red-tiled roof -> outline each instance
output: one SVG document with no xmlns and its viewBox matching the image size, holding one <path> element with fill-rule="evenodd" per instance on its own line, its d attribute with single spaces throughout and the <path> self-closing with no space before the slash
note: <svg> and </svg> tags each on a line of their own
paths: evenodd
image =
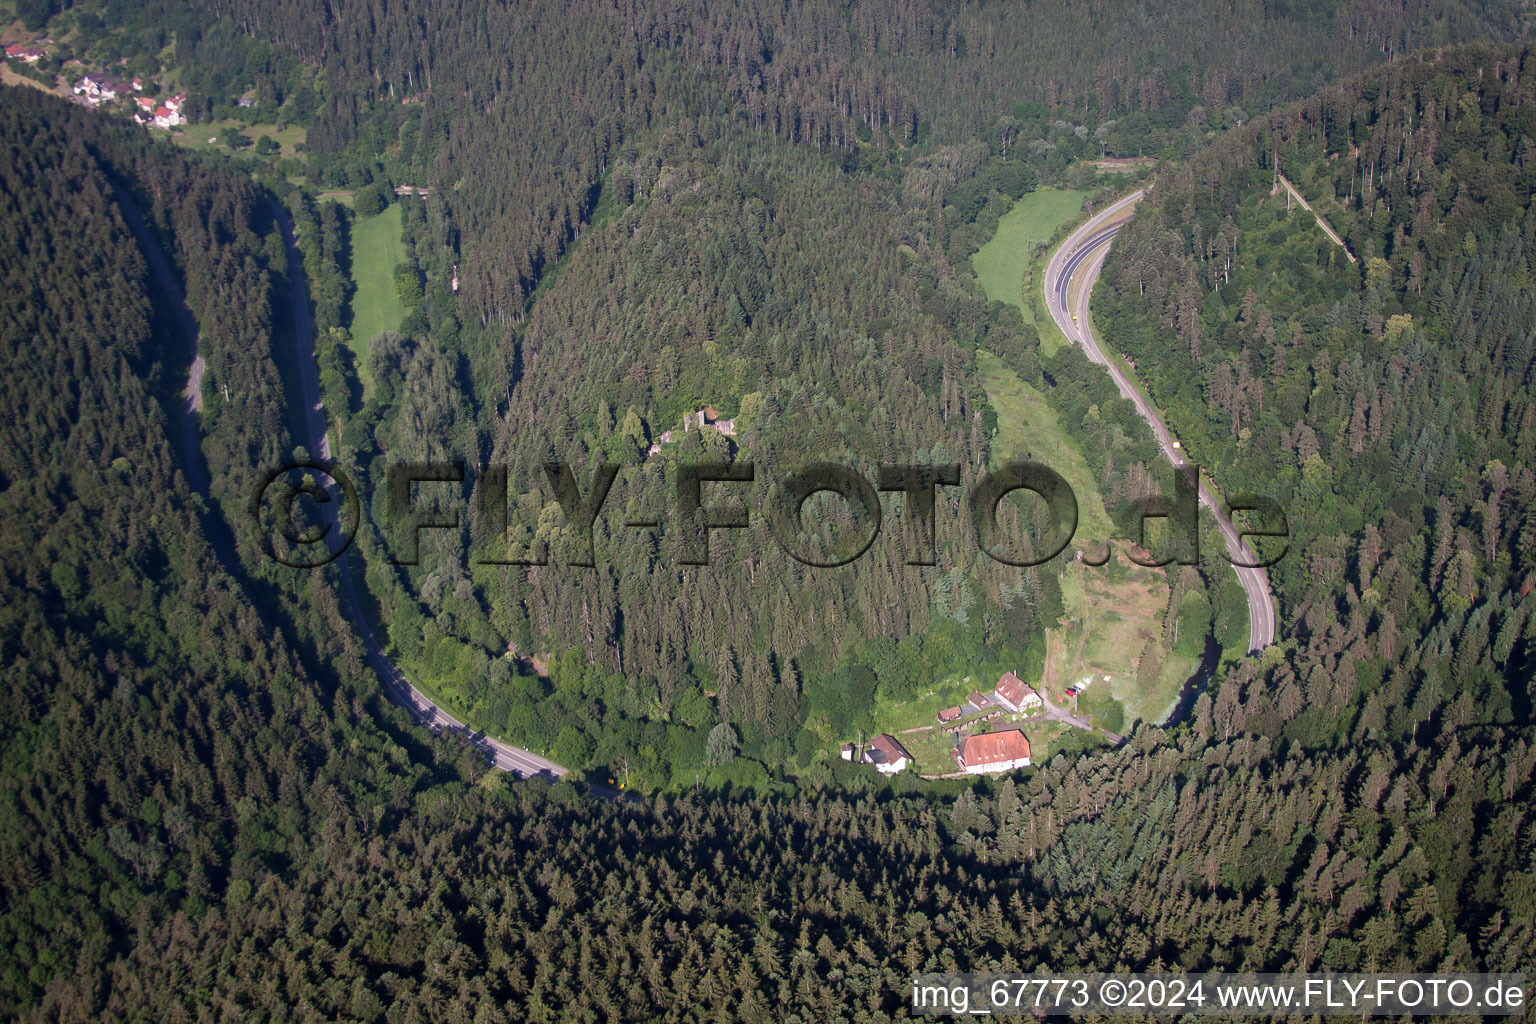
<svg viewBox="0 0 1536 1024">
<path fill-rule="evenodd" d="M 887 734 L 880 734 L 870 744 L 865 756 L 873 763 L 879 764 L 886 763 L 893 763 L 902 758 L 911 759 L 910 755 L 895 738 Z"/>
<path fill-rule="evenodd" d="M 960 753 L 963 763 L 968 767 L 1006 762 L 1030 756 L 1030 748 L 1028 740 L 1020 730 L 1013 729 L 966 738 L 961 746 Z"/>
<path fill-rule="evenodd" d="M 942 722 L 948 722 L 953 721 L 959 718 L 963 712 L 962 707 L 956 706 L 943 709 L 938 712 L 938 719 Z"/>
<path fill-rule="evenodd" d="M 995 691 L 1015 706 L 1022 706 L 1023 702 L 1033 693 L 1033 689 L 1026 684 L 1011 670 L 1002 676 Z"/>
<path fill-rule="evenodd" d="M 989 697 L 978 692 L 972 692 L 969 696 L 968 703 L 977 708 L 984 708 L 992 702 Z"/>
</svg>

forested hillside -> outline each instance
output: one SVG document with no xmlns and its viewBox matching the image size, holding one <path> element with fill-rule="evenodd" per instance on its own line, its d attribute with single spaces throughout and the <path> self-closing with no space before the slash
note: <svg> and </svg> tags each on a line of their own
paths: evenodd
<svg viewBox="0 0 1536 1024">
<path fill-rule="evenodd" d="M 1224 689 L 1223 729 L 1248 723 L 1312 738 L 1422 742 L 1426 735 L 1505 727 L 1529 719 L 1536 510 L 1533 446 L 1531 262 L 1536 255 L 1536 216 L 1530 212 L 1536 148 L 1536 68 L 1528 49 L 1471 48 L 1423 55 L 1336 88 L 1231 136 L 1159 183 L 1111 256 L 1101 310 L 1106 330 L 1138 363 L 1192 452 L 1229 489 L 1268 490 L 1291 511 L 1292 551 L 1272 572 L 1292 640 L 1285 658 Z M 1283 193 L 1272 192 L 1278 167 L 1337 229 L 1355 262 Z"/>
<path fill-rule="evenodd" d="M 902 1016 L 912 974 L 929 970 L 1523 970 L 1536 952 L 1532 568 L 1536 534 L 1532 384 L 1536 64 L 1521 45 L 1403 52 L 1414 45 L 1512 31 L 1510 11 L 1445 5 L 1070 11 L 1026 20 L 1013 8 L 496 7 L 478 12 L 224 2 L 174 25 L 194 80 L 239 88 L 207 65 L 232 53 L 278 107 L 327 88 L 314 128 L 316 178 L 381 190 L 408 173 L 431 192 L 402 199 L 401 330 L 350 338 L 352 212 L 162 144 L 130 125 L 19 88 L 0 89 L 0 221 L 10 242 L 0 312 L 7 361 L 0 477 L 0 1016 L 21 1020 L 885 1021 Z M 1292 550 L 1274 570 L 1284 643 L 1235 667 L 1175 730 L 1141 726 L 1125 746 L 1059 755 L 1016 777 L 931 783 L 814 756 L 860 727 L 872 700 L 914 695 L 943 675 L 1030 664 L 1062 601 L 1054 571 L 999 567 L 975 549 L 957 491 L 940 503 L 941 564 L 905 565 L 901 510 L 859 563 L 816 574 L 785 557 L 765 534 L 716 533 L 713 570 L 679 565 L 671 531 L 619 527 L 628 517 L 667 519 L 681 460 L 756 461 L 760 484 L 811 459 L 962 464 L 968 481 L 999 455 L 976 353 L 996 353 L 1068 423 L 1119 527 L 1161 460 L 1131 408 L 1073 346 L 1046 357 L 1013 308 L 987 304 L 957 259 L 1019 194 L 1100 148 L 1183 147 L 1255 118 L 1163 172 L 1108 262 L 1097 318 L 1224 490 L 1272 494 L 1291 510 Z M 259 472 L 294 455 L 299 411 L 279 202 L 296 220 L 338 453 L 361 483 L 381 485 L 385 463 L 439 457 L 509 466 L 510 545 L 487 536 L 494 514 L 462 488 L 460 530 L 428 532 L 421 567 L 391 566 L 399 524 L 384 515 L 358 538 L 379 625 L 412 675 L 569 766 L 633 770 L 633 789 L 669 791 L 610 803 L 489 770 L 478 750 L 415 728 L 386 698 L 335 598 L 335 569 L 294 574 L 260 557 L 242 509 Z M 599 460 L 622 464 L 591 568 L 569 565 L 574 538 L 541 476 L 548 458 L 573 462 L 584 490 Z M 185 422 L 186 312 L 207 365 L 200 416 Z M 1358 259 L 1274 191 L 1277 162 Z M 1358 62 L 1394 62 L 1268 115 Z M 683 416 L 708 405 L 736 431 L 682 429 Z M 543 549 L 548 567 L 473 564 Z"/>
<path fill-rule="evenodd" d="M 1487 30 L 1502 14 L 1363 15 L 1353 31 L 1332 12 L 1274 18 L 1241 47 L 1252 61 L 1195 65 L 1190 27 L 1174 16 L 1077 63 L 1038 55 L 1016 13 L 946 14 L 912 8 L 899 32 L 869 10 L 623 10 L 597 5 L 497 8 L 439 30 L 420 55 L 393 36 L 389 44 L 306 10 L 277 35 L 312 58 L 320 38 L 334 92 L 309 137 L 317 175 L 334 184 L 411 179 L 433 192 L 400 201 L 409 249 L 401 293 L 409 312 L 398 334 L 350 341 L 377 392 L 348 419 L 341 450 L 375 489 L 384 462 L 433 457 L 510 464 L 512 542 L 505 554 L 477 540 L 473 514 L 456 537 L 436 537 L 421 568 L 391 568 L 384 543 L 362 542 L 394 652 L 431 690 L 483 726 L 581 768 L 626 758 L 647 785 L 685 784 L 700 766 L 702 730 L 723 719 L 742 733 L 745 753 L 771 767 L 799 761 L 848 734 L 874 697 L 900 701 L 942 680 L 1041 664 L 1040 629 L 1061 615 L 1054 565 L 1027 572 L 996 565 L 976 549 L 956 490 L 939 512 L 951 529 L 933 569 L 912 568 L 890 533 L 845 570 L 804 570 L 758 528 L 747 538 L 720 537 L 711 570 L 680 567 L 667 529 L 677 461 L 701 457 L 756 463 L 760 501 L 774 479 L 817 457 L 851 461 L 872 478 L 876 462 L 959 463 L 969 484 L 992 457 L 994 416 L 977 381 L 976 350 L 1003 352 L 1028 383 L 1044 384 L 1030 330 L 983 303 L 954 267 L 977 234 L 966 227 L 1084 155 L 1190 143 L 1206 129 L 1313 85 L 1252 74 L 1253 66 L 1296 56 L 1286 30 L 1314 40 L 1313 75 L 1392 55 L 1399 42 L 1427 32 L 1439 40 Z M 1160 466 L 1135 415 L 1069 353 L 1050 371 L 1119 522 Z M 584 484 L 600 460 L 624 466 L 599 529 L 596 569 L 565 566 L 561 522 L 541 463 L 568 460 Z M 652 456 L 650 446 L 705 406 L 736 422 L 732 438 L 702 431 Z M 504 659 L 508 643 L 563 667 L 545 682 Z M 475 569 L 470 559 L 535 558 L 553 538 L 554 566 Z M 803 40 L 826 37 L 831 49 L 811 60 Z M 1159 69 L 1184 63 L 1190 73 L 1168 83 Z M 657 532 L 608 524 L 661 519 Z M 1101 38 L 1065 22 L 1052 31 Z M 558 658 L 574 647 L 588 664 Z"/>
<path fill-rule="evenodd" d="M 974 353 L 992 350 L 1065 413 L 1119 526 L 1129 524 L 1130 499 L 1156 484 L 1161 463 L 1134 413 L 1069 350 L 1042 366 L 1030 327 L 982 303 L 962 264 L 1006 205 L 1044 179 L 1093 179 L 1086 157 L 1178 152 L 1349 70 L 1424 45 L 1509 33 L 1521 18 L 1516 6 L 1314 6 L 1029 11 L 1007 5 L 931 6 L 512 4 L 447 15 L 435 9 L 237 3 L 152 5 L 138 15 L 74 3 L 48 23 L 107 58 L 171 40 L 196 112 L 223 112 L 243 92 L 265 116 L 309 125 L 305 159 L 311 185 L 361 189 L 357 217 L 406 181 L 429 192 L 399 200 L 407 257 L 395 272 L 404 315 L 398 332 L 351 338 L 346 244 L 350 220 L 332 204 L 292 200 L 313 292 L 333 446 L 368 492 L 381 493 L 383 465 L 427 457 L 510 464 L 510 555 L 484 543 L 487 519 L 472 510 L 456 536 L 434 536 L 420 568 L 391 567 L 388 522 L 363 532 L 368 582 L 393 653 L 424 686 L 478 724 L 584 769 L 628 757 L 648 785 L 685 784 L 700 766 L 703 730 L 724 719 L 743 736 L 745 754 L 771 768 L 798 762 L 864 726 L 872 698 L 900 701 L 941 681 L 1042 663 L 1041 629 L 1062 614 L 1055 565 L 1027 571 L 996 565 L 976 549 L 956 490 L 943 505 L 939 566 L 906 566 L 900 511 L 868 554 L 844 570 L 804 570 L 762 530 L 718 538 L 715 568 L 679 567 L 667 527 L 677 461 L 704 456 L 757 463 L 756 509 L 774 480 L 814 457 L 849 460 L 871 477 L 876 462 L 958 463 L 968 484 L 999 455 Z M 565 527 L 541 468 L 551 458 L 572 462 L 583 484 L 601 459 L 624 466 L 598 532 L 596 569 L 563 566 Z M 650 456 L 650 446 L 706 406 L 739 425 L 732 438 L 701 431 Z M 470 560 L 526 556 L 552 539 L 557 563 L 546 569 L 474 567 Z M 564 668 L 545 681 L 505 656 L 509 645 Z M 657 532 L 607 526 L 633 518 L 664 521 Z"/>
<path fill-rule="evenodd" d="M 564 252 L 592 210 L 599 182 L 629 142 L 680 114 L 730 108 L 753 129 L 861 164 L 877 165 L 919 138 L 957 145 L 984 133 L 1028 146 L 1053 118 L 1091 124 L 1097 143 L 1123 155 L 1161 148 L 1187 128 L 1240 123 L 1279 100 L 1300 98 L 1345 71 L 1423 47 L 1510 32 L 1520 17 L 1519 5 L 1258 4 L 1147 7 L 1129 3 L 1030 10 L 1003 4 L 952 7 L 921 2 L 783 5 L 741 1 L 660 6 L 588 0 L 579 3 L 490 5 L 453 18 L 429 4 L 348 6 L 220 0 L 201 12 L 323 66 L 329 89 L 308 139 L 333 185 L 363 184 L 381 159 L 395 178 L 424 178 L 441 189 L 446 218 L 437 241 L 464 256 L 467 305 L 482 317 L 512 317 L 541 274 Z M 240 60 L 263 95 L 283 88 L 280 60 Z M 188 52 L 198 66 L 214 55 Z"/>
<path fill-rule="evenodd" d="M 1489 814 L 1489 798 L 1528 801 L 1532 754 L 1523 748 L 1477 760 L 1426 748 L 1379 800 L 1383 767 L 1352 753 L 1313 760 L 1261 738 L 1223 742 L 1192 735 L 1177 747 L 1145 747 L 1046 769 L 1022 786 L 1006 780 L 990 795 L 963 794 L 945 810 L 915 799 L 879 800 L 822 792 L 787 801 L 682 799 L 617 807 L 507 789 L 501 777 L 438 786 L 360 817 L 341 805 L 297 836 L 275 828 L 260 872 L 182 910 L 139 910 L 123 956 L 102 970 L 100 945 L 79 946 L 72 933 L 31 936 L 21 951 L 38 979 L 55 979 L 36 1019 L 189 1018 L 208 1006 L 293 1020 L 426 1020 L 887 1021 L 902 1016 L 912 974 L 926 970 L 1258 969 L 1263 970 L 1519 970 L 1530 961 L 1533 887 L 1528 842 L 1515 839 L 1508 815 Z"/>
</svg>

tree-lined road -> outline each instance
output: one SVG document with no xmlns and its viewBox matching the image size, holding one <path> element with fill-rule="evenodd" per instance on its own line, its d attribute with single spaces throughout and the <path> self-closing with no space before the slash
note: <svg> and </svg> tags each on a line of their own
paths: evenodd
<svg viewBox="0 0 1536 1024">
<path fill-rule="evenodd" d="M 1051 256 L 1044 279 L 1045 298 L 1052 317 L 1065 336 L 1080 346 L 1090 360 L 1106 368 L 1123 396 L 1132 402 L 1146 422 L 1172 465 L 1189 475 L 1194 471 L 1149 399 L 1118 363 L 1106 357 L 1089 325 L 1089 298 L 1114 236 L 1134 214 L 1134 205 L 1146 194 L 1140 189 L 1097 214 L 1071 234 Z M 1265 569 L 1233 566 L 1247 597 L 1250 620 L 1250 653 L 1273 644 L 1277 632 L 1274 606 Z M 1256 561 L 1253 550 L 1244 542 L 1214 487 L 1202 475 L 1198 480 L 1200 503 L 1211 511 L 1225 540 L 1229 556 L 1240 561 Z"/>
<path fill-rule="evenodd" d="M 345 552 L 337 559 L 344 608 L 364 648 L 368 661 L 395 702 L 406 708 L 417 722 L 433 730 L 448 730 L 466 737 L 496 767 L 522 776 L 556 779 L 567 773 L 567 769 L 534 753 L 477 732 L 442 709 L 411 684 L 378 643 L 365 616 L 348 562 L 350 552 Z M 275 203 L 271 205 L 287 250 L 287 268 L 296 357 L 304 408 L 304 442 L 310 451 L 327 460 L 331 457 L 314 346 L 315 334 L 309 311 L 301 257 L 288 213 Z M 322 505 L 331 521 L 331 536 L 340 536 L 342 531 L 335 519 L 343 503 L 339 494 L 332 494 L 332 500 Z"/>
<path fill-rule="evenodd" d="M 435 730 L 449 729 L 467 738 L 496 767 L 526 777 L 560 778 L 568 769 L 538 755 L 471 730 L 416 689 L 384 652 L 367 624 L 344 553 L 338 559 L 344 608 L 365 650 L 367 660 L 383 682 L 392 699 L 406 708 L 418 723 Z M 201 387 L 205 366 L 200 350 L 200 333 L 173 268 L 128 192 L 114 184 L 116 202 L 152 273 L 174 312 L 189 350 L 191 364 L 180 421 L 183 456 L 190 485 L 211 502 L 209 474 L 200 448 Z M 285 241 L 296 358 L 305 410 L 303 440 L 309 451 L 329 460 L 330 451 L 319 387 L 313 325 L 308 308 L 301 258 L 288 214 L 273 203 L 272 209 Z M 232 538 L 215 529 L 208 538 L 228 571 L 238 577 L 239 561 Z M 334 518 L 343 503 L 335 493 L 323 507 L 332 519 L 332 538 L 342 533 Z"/>
</svg>

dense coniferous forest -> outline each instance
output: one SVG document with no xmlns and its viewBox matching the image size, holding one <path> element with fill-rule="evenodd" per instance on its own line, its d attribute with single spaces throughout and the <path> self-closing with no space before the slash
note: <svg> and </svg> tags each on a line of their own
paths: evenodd
<svg viewBox="0 0 1536 1024">
<path fill-rule="evenodd" d="M 4 769 L 0 792 L 0 1015 L 23 1020 L 886 1020 L 901 1015 L 912 973 L 945 969 L 1520 970 L 1536 946 L 1531 726 L 1531 363 L 1533 64 L 1524 47 L 1409 50 L 1515 28 L 1505 8 L 1294 5 L 1286 14 L 1082 12 L 1029 20 L 1006 8 L 497 7 L 466 14 L 237 3 L 164 13 L 194 90 L 247 89 L 310 124 L 315 184 L 431 187 L 403 200 L 402 329 L 352 339 L 351 239 L 363 215 L 156 142 L 133 127 L 21 89 L 0 90 L 0 209 L 17 258 L 5 260 L 6 442 L 0 449 Z M 1120 529 L 1162 459 L 1128 404 L 1070 345 L 1048 356 L 1014 310 L 982 301 L 962 261 L 1012 200 L 1084 157 L 1148 145 L 1174 158 L 1110 257 L 1097 313 L 1223 488 L 1273 493 L 1292 509 L 1293 551 L 1275 570 L 1283 643 L 1232 667 L 1176 729 L 1140 728 L 1124 747 L 1064 753 L 1021 777 L 932 784 L 812 759 L 814 748 L 858 728 L 874 694 L 909 695 L 956 667 L 984 673 L 1039 657 L 1039 630 L 1061 612 L 1055 572 L 995 566 L 965 536 L 960 498 L 940 503 L 941 564 L 905 566 L 900 505 L 865 558 L 832 574 L 804 571 L 757 532 L 715 535 L 715 570 L 679 566 L 672 532 L 617 529 L 628 516 L 665 518 L 681 460 L 756 461 L 762 475 L 815 458 L 962 464 L 969 480 L 999 455 L 975 353 L 999 353 L 1073 426 Z M 416 728 L 386 698 L 336 600 L 335 571 L 285 573 L 257 553 L 240 511 L 260 472 L 294 454 L 299 410 L 288 299 L 303 284 L 314 306 L 321 380 L 341 459 L 362 483 L 379 484 L 385 462 L 442 457 L 509 466 L 511 543 L 498 544 L 466 485 L 461 529 L 425 540 L 421 567 L 390 566 L 398 524 L 382 513 L 359 537 L 373 608 L 401 662 L 505 733 L 574 767 L 625 765 L 648 798 L 610 803 L 489 770 L 477 750 Z M 598 567 L 567 566 L 577 541 L 540 476 L 547 459 L 624 466 L 597 535 Z M 189 351 L 181 295 L 208 366 L 192 446 L 182 443 Z M 1276 160 L 1359 262 L 1272 192 Z M 292 215 L 307 281 L 289 280 L 278 205 Z M 737 423 L 734 436 L 680 425 L 706 404 Z M 472 565 L 482 558 L 547 548 L 549 567 Z M 1358 62 L 1393 63 L 1310 95 Z M 547 677 L 502 653 L 548 654 Z M 117 10 L 101 47 L 135 25 Z"/>
<path fill-rule="evenodd" d="M 1377 737 L 1399 743 L 1480 726 L 1507 727 L 1530 718 L 1532 549 L 1536 483 L 1532 476 L 1531 313 L 1525 283 L 1532 255 L 1533 66 L 1527 49 L 1472 48 L 1422 55 L 1276 114 L 1224 140 L 1160 183 L 1112 256 L 1103 304 L 1108 332 L 1146 367 L 1147 379 L 1197 457 L 1233 488 L 1269 487 L 1292 510 L 1294 551 L 1271 574 L 1294 628 L 1285 656 L 1267 659 L 1222 716 L 1228 728 L 1243 716 L 1341 742 Z M 1278 169 L 1330 220 L 1345 244 L 1335 244 L 1274 185 Z"/>
<path fill-rule="evenodd" d="M 512 545 L 503 555 L 476 538 L 486 525 L 466 515 L 458 537 L 437 537 L 420 568 L 390 568 L 387 524 L 367 561 L 395 653 L 436 692 L 483 726 L 581 768 L 640 753 L 648 784 L 685 783 L 699 767 L 702 731 L 717 716 L 735 725 L 750 756 L 773 769 L 851 731 L 877 677 L 885 699 L 901 699 L 950 674 L 1040 663 L 1040 630 L 1060 615 L 1054 565 L 1022 572 L 991 563 L 961 528 L 946 539 L 937 568 L 914 570 L 890 535 L 837 573 L 802 570 L 759 528 L 748 538 L 723 537 L 711 572 L 679 567 L 667 528 L 646 534 L 606 524 L 668 517 L 675 463 L 697 457 L 755 463 L 762 497 L 774 478 L 815 457 L 850 459 L 872 477 L 876 462 L 958 463 L 970 483 L 993 458 L 994 416 L 976 379 L 975 350 L 1008 353 L 1028 383 L 1044 382 L 1029 327 L 980 303 L 959 268 L 994 210 L 1085 155 L 1187 147 L 1213 124 L 1232 124 L 1362 61 L 1388 59 L 1410 40 L 1443 41 L 1504 24 L 1502 11 L 1309 12 L 1256 21 L 1239 12 L 1210 32 L 1257 32 L 1235 54 L 1198 62 L 1181 15 L 1141 26 L 1141 51 L 1117 36 L 1092 55 L 1060 61 L 1037 33 L 1101 39 L 1078 24 L 1024 22 L 1001 8 L 967 13 L 903 10 L 894 27 L 873 10 L 680 9 L 667 14 L 597 5 L 493 8 L 437 28 L 415 47 L 416 23 L 379 11 L 375 22 L 399 27 L 384 56 L 379 37 L 309 9 L 270 31 L 325 67 L 333 89 L 308 138 L 315 171 L 326 184 L 420 182 L 433 192 L 401 203 L 411 249 L 402 289 L 410 312 L 398 335 L 351 341 L 377 391 L 348 422 L 342 449 L 373 488 L 384 461 L 432 458 L 510 464 Z M 1084 390 L 1051 389 L 1077 425 L 1098 405 L 1085 441 L 1118 524 L 1127 523 L 1132 498 L 1162 471 L 1146 430 L 1102 378 L 1068 353 L 1042 372 Z M 564 566 L 560 514 L 541 468 L 551 458 L 571 462 L 584 482 L 600 460 L 624 466 L 597 538 L 600 565 L 589 571 Z M 650 445 L 707 405 L 739 424 L 733 439 L 704 432 L 649 458 Z M 539 681 L 503 659 L 508 644 L 561 665 L 574 678 Z M 474 559 L 533 558 L 553 539 L 553 567 L 476 570 Z M 962 501 L 955 491 L 942 515 L 960 524 Z M 574 647 L 588 665 L 555 659 Z"/>
<path fill-rule="evenodd" d="M 323 65 L 330 89 L 310 137 L 311 149 L 336 156 L 334 185 L 370 176 L 367 165 L 389 150 L 389 167 L 442 186 L 446 225 L 439 240 L 464 255 L 466 304 L 482 317 L 509 318 L 590 215 L 597 187 L 628 141 L 682 113 L 729 108 L 751 128 L 855 163 L 879 163 L 918 137 L 958 145 L 989 131 L 1005 146 L 1043 119 L 1092 119 L 1102 142 L 1128 154 L 1165 144 L 1187 122 L 1229 124 L 1257 115 L 1277 100 L 1303 97 L 1341 72 L 1421 47 L 1508 31 L 1520 16 L 1516 5 L 1297 4 L 1272 13 L 1259 4 L 1146 8 L 1131 3 L 1024 13 L 1008 4 L 951 6 L 921 3 L 789 6 L 753 3 L 656 5 L 609 3 L 490 5 L 447 20 L 434 11 L 380 6 L 341 9 L 253 1 L 207 5 L 245 31 Z"/>
<path fill-rule="evenodd" d="M 870 724 L 862 708 L 923 692 L 934 680 L 1042 663 L 1041 629 L 1062 614 L 1055 564 L 1025 571 L 996 565 L 975 547 L 958 490 L 949 491 L 937 567 L 907 566 L 899 501 L 878 544 L 844 570 L 805 570 L 776 546 L 761 521 L 748 537 L 719 536 L 712 570 L 680 567 L 668 526 L 677 462 L 705 457 L 758 467 L 748 501 L 759 513 L 774 479 L 815 458 L 847 459 L 872 478 L 878 462 L 959 464 L 967 484 L 1000 457 L 974 353 L 998 352 L 1073 423 L 1117 526 L 1129 536 L 1134 498 L 1167 480 L 1148 433 L 1104 379 L 1070 351 L 1041 362 L 1031 327 L 979 301 L 964 262 L 1012 199 L 1100 154 L 1177 153 L 1352 68 L 1423 46 L 1516 29 L 1515 8 L 1449 5 L 1024 12 L 1008 7 L 766 6 L 493 5 L 451 18 L 409 11 L 222 4 L 99 11 L 98 52 L 135 54 L 171 33 L 195 111 L 223 111 L 243 90 L 266 116 L 307 124 L 308 174 L 313 185 L 360 189 L 357 218 L 404 183 L 430 192 L 399 201 L 408 250 L 396 277 L 406 314 L 396 333 L 350 338 L 348 216 L 334 204 L 291 198 L 315 305 L 322 382 L 340 456 L 369 493 L 382 493 L 383 465 L 430 458 L 509 466 L 511 545 L 486 541 L 493 523 L 475 509 L 473 484 L 437 500 L 469 509 L 456 536 L 436 534 L 420 567 L 390 566 L 395 534 L 378 508 L 360 543 L 391 651 L 421 683 L 477 724 L 582 769 L 640 756 L 646 785 L 684 784 L 700 767 L 704 731 L 722 718 L 741 734 L 749 762 L 805 767 L 813 751 Z M 595 569 L 567 566 L 569 530 L 541 469 L 550 458 L 570 462 L 584 482 L 602 461 L 623 467 L 598 528 Z M 703 430 L 651 457 L 650 446 L 705 406 L 738 424 L 732 438 Z M 1228 580 L 1206 576 L 1224 637 L 1241 630 Z M 537 557 L 553 540 L 555 565 L 541 569 L 474 567 L 474 561 Z M 559 667 L 547 681 L 504 656 L 510 648 Z M 55 20 L 79 34 L 92 5 L 76 5 Z M 631 519 L 663 521 L 650 533 L 615 525 Z M 842 537 L 868 525 L 838 514 Z"/>
</svg>

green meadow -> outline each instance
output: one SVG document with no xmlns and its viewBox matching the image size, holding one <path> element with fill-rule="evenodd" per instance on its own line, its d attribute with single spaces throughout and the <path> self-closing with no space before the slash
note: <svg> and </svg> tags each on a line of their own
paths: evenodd
<svg viewBox="0 0 1536 1024">
<path fill-rule="evenodd" d="M 397 330 L 405 314 L 395 282 L 395 268 L 406 259 L 401 233 L 401 208 L 393 203 L 377 216 L 356 219 L 351 232 L 351 267 L 355 288 L 352 302 L 353 316 L 351 330 L 352 342 L 366 394 L 371 393 L 372 385 L 365 358 L 369 341 L 381 331 Z"/>
<path fill-rule="evenodd" d="M 1024 286 L 1027 273 L 1030 288 L 1038 292 L 1048 251 L 1044 247 L 1060 229 L 1078 216 L 1088 191 L 1042 188 L 1023 196 L 1000 220 L 996 233 L 972 258 L 973 268 L 988 298 L 1015 306 L 1027 321 L 1042 326 L 1041 319 L 1046 319 L 1041 303 L 1025 295 Z"/>
<path fill-rule="evenodd" d="M 1095 544 L 1113 534 L 1113 526 L 1099 491 L 1097 479 L 1089 468 L 1076 441 L 1069 436 L 1059 416 L 1038 390 L 1023 381 L 997 356 L 983 350 L 977 353 L 977 364 L 988 399 L 998 415 L 997 437 L 993 446 L 995 459 L 1003 459 L 1027 451 L 1030 458 L 1048 465 L 1067 480 L 1078 500 L 1079 521 L 1076 536 L 1079 546 Z"/>
</svg>

